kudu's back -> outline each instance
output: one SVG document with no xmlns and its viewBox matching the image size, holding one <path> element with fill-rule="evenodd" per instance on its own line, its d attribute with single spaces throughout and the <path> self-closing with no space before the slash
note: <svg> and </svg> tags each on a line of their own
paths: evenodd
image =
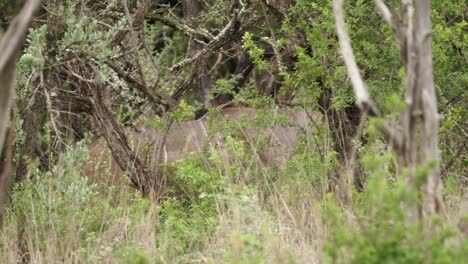
<svg viewBox="0 0 468 264">
<path fill-rule="evenodd" d="M 207 149 L 217 149 L 226 164 L 232 162 L 229 151 L 224 147 L 226 136 L 238 141 L 242 141 L 253 150 L 256 161 L 257 167 L 279 166 L 293 155 L 295 147 L 300 144 L 299 135 L 302 133 L 311 134 L 311 124 L 319 120 L 316 114 L 308 114 L 305 110 L 292 111 L 277 109 L 271 110 L 259 118 L 255 109 L 244 107 L 229 107 L 217 111 L 197 120 L 173 124 L 167 135 L 166 142 L 161 150 L 162 161 L 166 163 L 174 162 L 184 159 L 188 154 L 205 155 Z M 84 168 L 84 174 L 96 181 L 104 182 L 111 185 L 123 180 L 123 172 L 114 159 L 104 139 L 101 136 L 88 145 L 90 161 Z M 158 141 L 162 139 L 163 131 L 141 126 L 138 130 L 126 129 L 126 133 L 131 148 L 137 155 L 142 163 L 149 167 Z M 224 123 L 237 130 L 235 134 L 229 135 L 228 131 L 222 129 Z M 288 122 L 281 122 L 277 120 L 282 120 Z"/>
</svg>

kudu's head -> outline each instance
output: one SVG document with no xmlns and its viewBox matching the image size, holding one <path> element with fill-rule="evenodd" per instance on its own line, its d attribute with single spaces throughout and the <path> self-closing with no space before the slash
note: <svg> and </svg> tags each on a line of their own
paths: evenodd
<svg viewBox="0 0 468 264">
<path fill-rule="evenodd" d="M 227 124 L 237 132 L 233 135 L 229 135 L 231 139 L 244 141 L 246 145 L 252 148 L 255 155 L 257 167 L 279 166 L 293 155 L 294 149 L 300 143 L 299 136 L 301 132 L 311 133 L 311 123 L 318 121 L 317 114 L 308 113 L 304 110 L 293 111 L 282 109 L 275 109 L 259 114 L 256 109 L 244 107 L 228 107 L 216 111 L 200 119 L 186 122 L 172 124 L 167 135 L 166 141 L 161 150 L 161 161 L 167 163 L 175 162 L 183 159 L 192 153 L 200 155 L 207 149 L 217 149 L 224 163 L 229 164 L 232 160 L 229 152 L 224 146 L 226 137 L 231 133 L 221 127 Z M 90 161 L 84 168 L 84 174 L 97 181 L 112 185 L 122 180 L 124 174 L 113 157 L 104 139 L 101 136 L 88 145 Z M 126 129 L 126 133 L 130 146 L 142 162 L 149 167 L 158 141 L 162 139 L 163 131 L 147 127 L 141 127 L 137 129 Z"/>
</svg>

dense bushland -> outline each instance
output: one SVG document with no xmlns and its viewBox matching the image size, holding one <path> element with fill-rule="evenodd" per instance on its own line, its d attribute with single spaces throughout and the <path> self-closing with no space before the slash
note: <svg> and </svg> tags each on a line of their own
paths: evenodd
<svg viewBox="0 0 468 264">
<path fill-rule="evenodd" d="M 446 213 L 412 220 L 411 204 L 422 204 L 421 193 L 408 185 L 407 170 L 398 166 L 398 157 L 378 128 L 384 118 L 396 121 L 405 104 L 403 97 L 405 74 L 391 29 L 383 23 L 372 1 L 346 1 L 347 24 L 356 57 L 381 116 L 365 120 L 358 108 L 337 41 L 332 2 L 327 0 L 265 1 L 107 1 L 47 0 L 32 24 L 18 63 L 15 107 L 16 117 L 10 124 L 16 131 L 14 159 L 16 182 L 10 193 L 10 202 L 3 216 L 0 234 L 0 263 L 71 263 L 467 263 L 468 242 L 467 113 L 466 89 L 468 82 L 466 4 L 462 1 L 432 1 L 433 68 L 440 115 L 440 164 Z M 269 144 L 268 138 L 259 138 L 255 146 L 241 137 L 238 122 L 211 123 L 209 133 L 221 135 L 232 162 L 226 163 L 216 146 L 207 145 L 202 152 L 173 163 L 159 164 L 166 180 L 157 201 L 142 195 L 141 189 L 130 188 L 127 179 L 134 176 L 129 168 L 125 177 L 111 185 L 101 177 L 112 177 L 108 162 L 96 166 L 100 178 L 83 174 L 83 167 L 92 163 L 87 145 L 102 134 L 111 146 L 113 138 L 108 138 L 99 111 L 95 111 L 97 104 L 107 107 L 115 124 L 121 127 L 147 127 L 165 129 L 170 122 L 182 122 L 208 115 L 227 105 L 246 105 L 257 109 L 257 115 L 251 125 L 260 131 L 272 123 L 288 126 L 288 114 L 279 117 L 271 113 L 277 106 L 309 110 L 322 117 L 299 135 L 301 144 L 295 148 L 292 158 L 265 168 L 254 164 L 262 146 Z M 0 1 L 0 26 L 6 27 L 19 5 Z M 422 185 L 435 161 L 415 170 L 416 184 Z M 354 174 L 354 182 L 345 182 L 348 173 Z"/>
</svg>

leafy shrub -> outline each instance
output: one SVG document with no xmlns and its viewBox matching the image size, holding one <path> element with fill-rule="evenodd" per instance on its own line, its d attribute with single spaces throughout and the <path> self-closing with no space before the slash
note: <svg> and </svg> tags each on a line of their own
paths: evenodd
<svg viewBox="0 0 468 264">
<path fill-rule="evenodd" d="M 460 242 L 455 239 L 461 235 L 453 228 L 449 228 L 437 215 L 431 219 L 417 220 L 411 220 L 408 206 L 404 206 L 418 201 L 419 197 L 409 190 L 402 179 L 392 179 L 388 164 L 393 159 L 391 155 L 376 156 L 372 154 L 363 157 L 363 165 L 370 174 L 365 190 L 361 193 L 355 193 L 355 199 L 352 206 L 355 219 L 347 218 L 346 208 L 340 207 L 331 195 L 322 204 L 323 220 L 329 231 L 329 240 L 325 247 L 329 263 L 464 263 L 468 260 L 465 253 L 468 245 L 468 241 L 464 240 Z"/>
<path fill-rule="evenodd" d="M 86 147 L 79 143 L 75 149 L 63 154 L 57 166 L 50 171 L 45 173 L 33 168 L 34 177 L 19 184 L 12 193 L 11 206 L 7 212 L 4 223 L 4 228 L 0 233 L 0 252 L 19 252 L 26 250 L 32 260 L 45 259 L 51 262 L 63 261 L 68 262 L 78 261 L 96 262 L 111 258 L 117 260 L 133 254 L 141 250 L 139 245 L 132 240 L 133 234 L 141 228 L 139 221 L 149 213 L 149 204 L 147 200 L 143 199 L 136 193 L 130 193 L 122 197 L 111 197 L 112 193 L 107 197 L 102 195 L 95 184 L 89 184 L 86 178 L 80 175 L 82 164 L 86 162 L 84 152 Z M 26 248 L 14 250 L 15 245 L 5 242 L 18 236 L 26 244 Z M 8 261 L 3 259 L 3 263 L 17 261 L 18 255 Z"/>
</svg>

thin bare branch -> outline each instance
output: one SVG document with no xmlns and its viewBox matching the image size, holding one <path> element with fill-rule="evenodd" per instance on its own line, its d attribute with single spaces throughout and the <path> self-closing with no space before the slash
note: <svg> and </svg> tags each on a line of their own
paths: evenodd
<svg viewBox="0 0 468 264">
<path fill-rule="evenodd" d="M 151 99 L 154 103 L 159 104 L 166 108 L 167 108 L 174 103 L 172 99 L 168 96 L 162 93 L 158 93 L 153 90 L 148 88 L 139 81 L 131 76 L 130 74 L 125 71 L 120 67 L 113 61 L 109 59 L 105 63 L 116 72 L 119 77 L 123 79 L 129 84 L 133 86 L 137 89 L 142 92 Z"/>
<path fill-rule="evenodd" d="M 375 4 L 379 9 L 383 20 L 391 27 L 393 28 L 394 27 L 392 18 L 392 14 L 386 4 L 381 0 L 374 0 Z"/>
<path fill-rule="evenodd" d="M 235 15 L 224 28 L 220 31 L 218 35 L 209 42 L 205 48 L 193 56 L 194 57 L 187 58 L 181 61 L 169 69 L 171 72 L 179 69 L 184 66 L 188 64 L 190 64 L 197 60 L 203 56 L 209 53 L 215 49 L 223 45 L 219 44 L 224 44 L 224 40 L 226 39 L 228 35 L 234 33 L 232 32 L 235 27 L 237 20 L 236 21 L 237 16 Z"/>
<path fill-rule="evenodd" d="M 33 15 L 40 5 L 40 0 L 30 0 L 25 3 L 23 8 L 10 25 L 7 31 L 0 40 L 0 122 L 0 152 L 2 149 L 7 125 L 9 121 L 10 108 L 14 97 L 14 87 L 16 68 L 16 60 L 25 38 L 27 28 L 33 17 Z"/>
<path fill-rule="evenodd" d="M 351 80 L 356 97 L 358 105 L 362 108 L 364 108 L 366 104 L 370 106 L 370 99 L 368 89 L 366 84 L 362 78 L 352 50 L 350 38 L 345 28 L 345 24 L 342 5 L 343 5 L 343 0 L 333 0 L 333 7 L 335 16 L 337 32 L 339 40 L 342 55 L 348 70 L 348 75 Z"/>
<path fill-rule="evenodd" d="M 345 24 L 343 10 L 342 6 L 344 2 L 341 0 L 334 0 L 333 5 L 336 23 L 338 37 L 341 49 L 341 52 L 346 65 L 351 82 L 357 99 L 357 103 L 360 108 L 370 116 L 377 116 L 377 110 L 370 98 L 367 86 L 361 75 L 353 54 L 350 38 L 345 28 Z M 395 125 L 390 123 L 385 123 L 378 128 L 391 143 L 394 149 L 398 150 L 401 146 L 402 142 L 399 132 L 399 128 Z"/>
<path fill-rule="evenodd" d="M 374 0 L 375 5 L 377 6 L 380 11 L 383 20 L 389 25 L 392 30 L 394 37 L 395 37 L 402 61 L 404 64 L 406 61 L 406 39 L 404 33 L 404 29 L 401 22 L 396 14 L 395 10 L 388 7 L 383 0 Z"/>
<path fill-rule="evenodd" d="M 195 29 L 191 27 L 186 24 L 180 19 L 174 16 L 173 17 L 169 16 L 165 16 L 155 13 L 146 16 L 146 19 L 153 20 L 157 21 L 173 28 L 175 28 L 182 31 L 186 34 L 188 35 L 197 36 L 205 38 L 211 41 L 214 37 L 208 30 L 204 29 Z"/>
<path fill-rule="evenodd" d="M 131 29 L 139 31 L 138 30 L 143 27 L 144 23 L 145 15 L 147 8 L 149 4 L 149 0 L 142 0 L 136 12 L 135 13 L 134 17 L 130 18 L 131 20 L 129 24 L 129 29 L 121 31 L 119 31 L 119 33 L 115 35 L 109 47 L 113 47 L 119 45 L 125 38 L 130 31 Z"/>
<path fill-rule="evenodd" d="M 13 21 L 9 27 L 7 32 L 3 36 L 0 41 L 0 50 L 2 51 L 2 55 L 0 57 L 0 70 L 4 69 L 5 66 L 21 44 L 24 40 L 25 33 L 29 24 L 33 17 L 34 12 L 36 11 L 40 4 L 41 0 L 29 0 L 24 6 L 21 11 Z"/>
</svg>

